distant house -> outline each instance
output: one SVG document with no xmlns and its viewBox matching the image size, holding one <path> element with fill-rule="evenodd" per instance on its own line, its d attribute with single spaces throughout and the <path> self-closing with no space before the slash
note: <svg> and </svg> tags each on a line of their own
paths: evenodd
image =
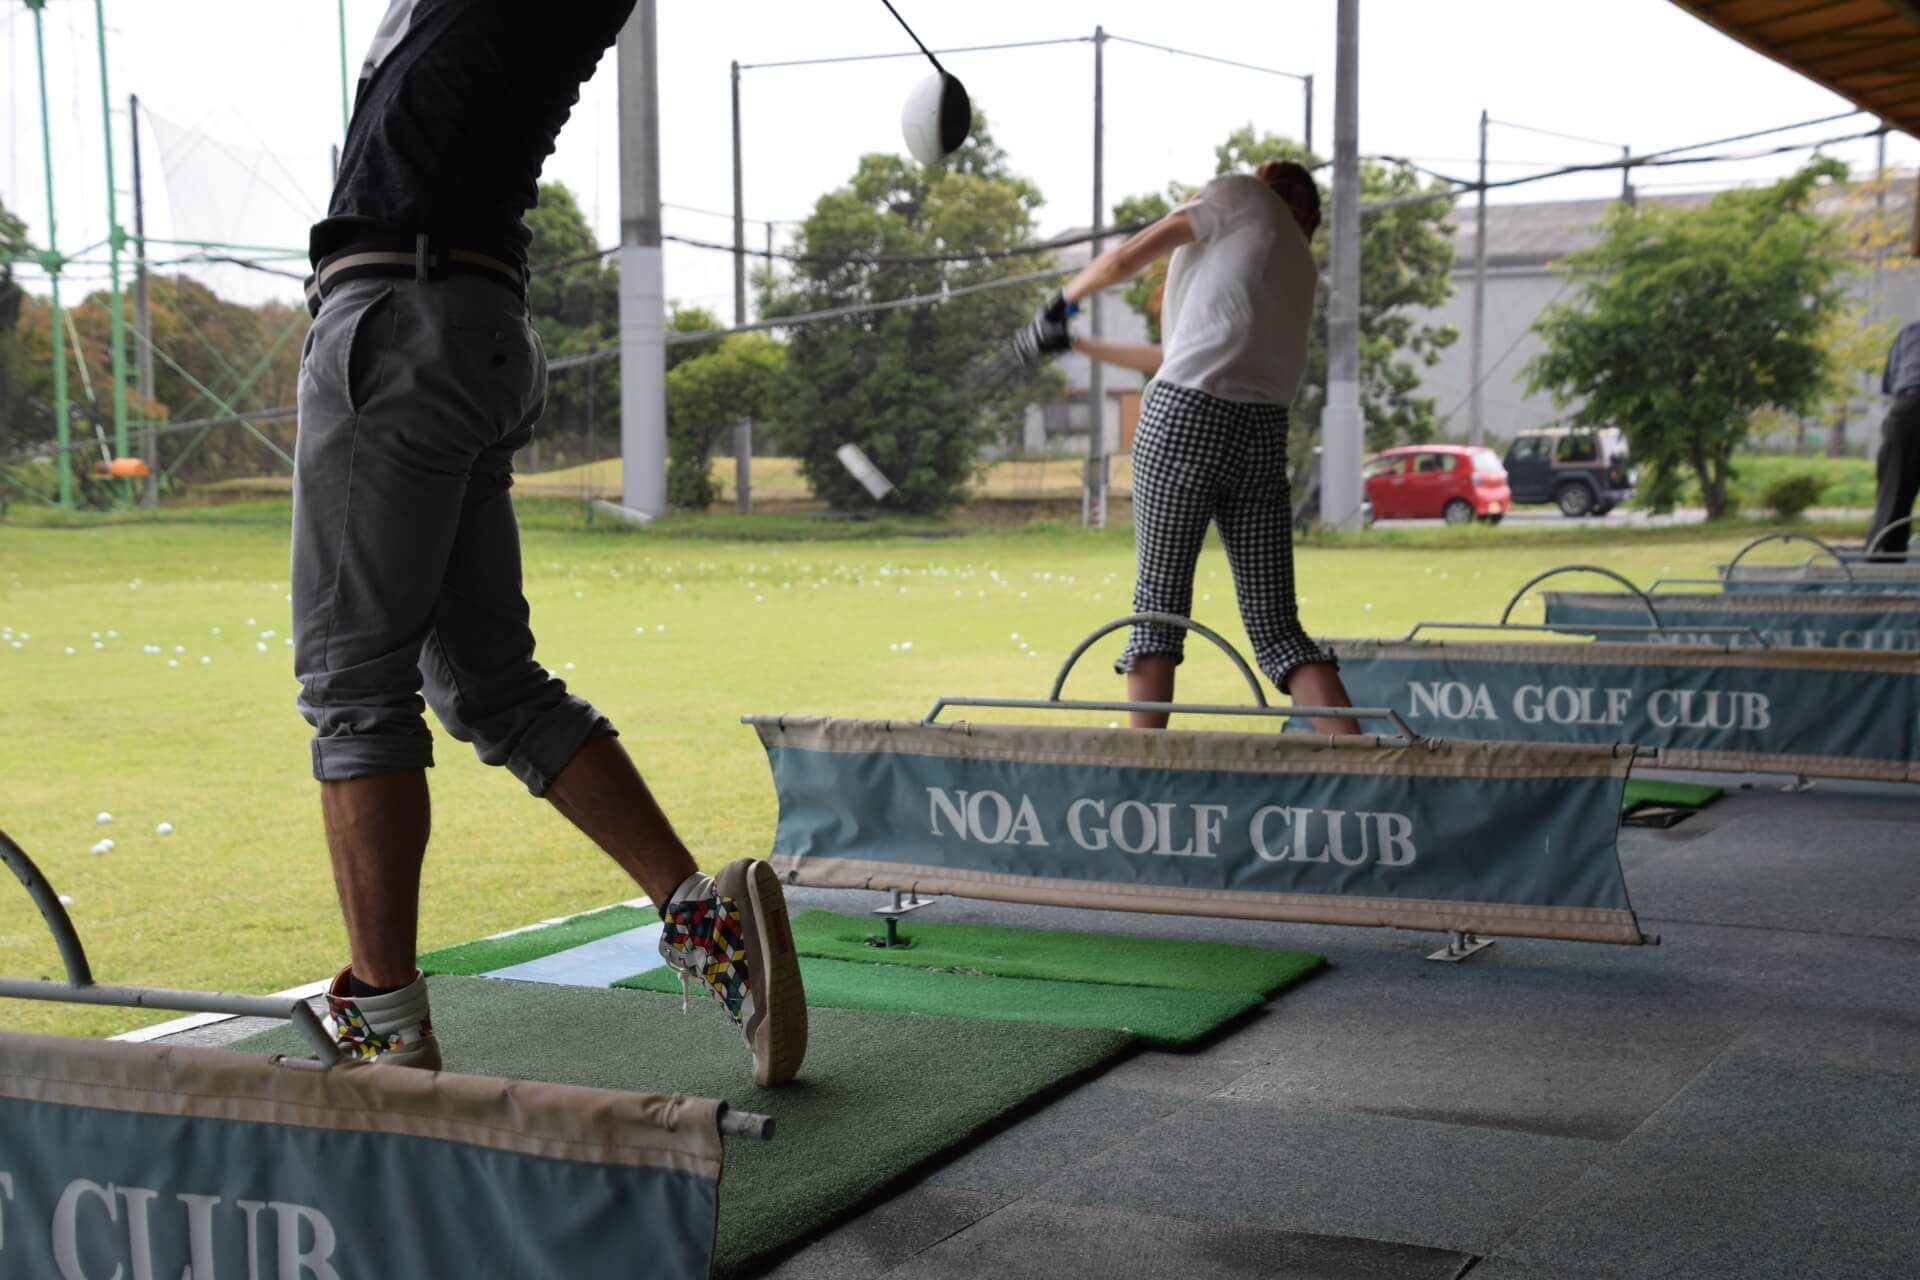
<svg viewBox="0 0 1920 1280">
<path fill-rule="evenodd" d="M 1557 421 L 1562 415 L 1547 395 L 1527 396 L 1520 371 L 1542 345 L 1530 331 L 1537 316 L 1550 303 L 1571 298 L 1577 292 L 1553 266 L 1568 254 L 1599 242 L 1603 216 L 1615 201 L 1605 199 L 1488 205 L 1488 246 L 1482 399 L 1487 440 L 1506 440 L 1517 432 Z M 1471 331 L 1476 252 L 1475 211 L 1471 198 L 1462 198 L 1453 209 L 1455 257 L 1452 298 L 1431 313 L 1434 320 L 1455 326 L 1461 336 L 1434 367 L 1421 370 L 1421 394 L 1435 397 L 1446 435 L 1464 440 L 1469 432 L 1472 379 Z M 1857 273 L 1850 289 L 1881 318 L 1920 319 L 1920 272 L 1908 257 L 1904 269 Z M 1895 175 L 1886 194 L 1889 213 L 1910 220 L 1914 187 L 1913 174 Z M 1821 202 L 1824 211 L 1843 216 L 1863 203 L 1850 186 L 1834 188 Z M 1681 207 L 1704 206 L 1713 193 L 1641 194 L 1637 200 Z M 1856 421 L 1871 427 L 1879 421 L 1875 400 L 1864 388 Z M 1855 447 L 1865 444 L 1870 429 L 1854 433 Z"/>
<path fill-rule="evenodd" d="M 1066 376 L 1069 385 L 1065 398 L 1029 405 L 1018 446 L 1019 450 L 1028 454 L 1087 453 L 1090 440 L 1089 380 L 1091 361 L 1075 352 L 1058 357 L 1057 365 Z M 1103 419 L 1107 449 L 1110 453 L 1131 445 L 1132 424 L 1144 379 L 1137 373 L 1110 365 L 1104 367 Z M 1124 301 L 1122 288 L 1105 291 L 1102 307 L 1102 337 L 1122 341 L 1147 342 L 1145 320 Z M 1056 255 L 1062 267 L 1084 266 L 1090 259 L 1089 243 L 1062 248 Z M 1076 333 L 1088 334 L 1087 306 L 1083 303 L 1081 316 L 1075 320 Z M 1061 237 L 1085 233 L 1091 228 L 1079 227 L 1051 233 Z M 1108 249 L 1119 243 L 1117 236 L 1104 243 Z"/>
</svg>

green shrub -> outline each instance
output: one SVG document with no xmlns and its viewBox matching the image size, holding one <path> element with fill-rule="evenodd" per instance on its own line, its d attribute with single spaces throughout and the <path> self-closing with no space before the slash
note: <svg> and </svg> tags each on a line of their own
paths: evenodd
<svg viewBox="0 0 1920 1280">
<path fill-rule="evenodd" d="M 1783 520 L 1795 519 L 1818 500 L 1827 487 L 1827 477 L 1814 472 L 1801 472 L 1779 476 L 1767 485 L 1763 497 L 1766 507 Z"/>
</svg>

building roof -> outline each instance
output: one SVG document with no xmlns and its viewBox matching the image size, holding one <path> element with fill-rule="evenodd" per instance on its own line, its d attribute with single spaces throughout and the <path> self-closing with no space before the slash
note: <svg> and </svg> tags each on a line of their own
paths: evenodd
<svg viewBox="0 0 1920 1280">
<path fill-rule="evenodd" d="M 1674 0 L 1677 5 L 1744 44 L 1819 83 L 1910 134 L 1920 136 L 1920 4 L 1913 0 Z"/>
</svg>

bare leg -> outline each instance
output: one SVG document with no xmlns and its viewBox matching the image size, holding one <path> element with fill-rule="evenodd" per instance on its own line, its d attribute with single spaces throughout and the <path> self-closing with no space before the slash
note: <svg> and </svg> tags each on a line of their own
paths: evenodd
<svg viewBox="0 0 1920 1280">
<path fill-rule="evenodd" d="M 1288 691 L 1296 705 L 1332 707 L 1349 707 L 1353 704 L 1333 664 L 1316 662 L 1305 664 L 1294 669 L 1288 676 Z M 1317 732 L 1329 734 L 1359 734 L 1361 730 L 1357 721 L 1349 717 L 1333 718 L 1316 718 L 1312 721 Z"/>
<path fill-rule="evenodd" d="M 321 784 L 321 804 L 335 881 L 349 937 L 352 972 L 363 982 L 378 987 L 402 987 L 414 981 L 419 881 L 430 828 L 430 802 L 424 769 Z"/>
<path fill-rule="evenodd" d="M 545 796 L 555 808 L 610 856 L 644 889 L 656 904 L 665 904 L 676 887 L 697 870 L 694 861 L 618 740 L 608 735 L 591 738 L 550 782 Z"/>
<path fill-rule="evenodd" d="M 1171 655 L 1137 655 L 1133 661 L 1133 668 L 1127 675 L 1128 700 L 1138 702 L 1171 702 L 1174 693 L 1176 664 Z M 1136 711 L 1130 713 L 1130 727 L 1138 729 L 1165 729 L 1169 721 L 1168 713 Z"/>
</svg>

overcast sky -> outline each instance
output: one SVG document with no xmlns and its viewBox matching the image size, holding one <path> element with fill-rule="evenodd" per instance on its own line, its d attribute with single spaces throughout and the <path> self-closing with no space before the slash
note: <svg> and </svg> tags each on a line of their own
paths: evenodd
<svg viewBox="0 0 1920 1280">
<path fill-rule="evenodd" d="M 1744 48 L 1663 0 L 1461 0 L 1362 0 L 1360 123 L 1362 152 L 1406 155 L 1447 173 L 1472 175 L 1481 109 L 1499 119 L 1649 151 L 1845 111 L 1845 101 Z M 149 235 L 301 248 L 327 197 L 328 148 L 341 137 L 339 34 L 332 0 L 106 0 L 108 57 L 122 223 L 131 225 L 126 94 L 139 93 Z M 879 1 L 659 0 L 663 187 L 669 204 L 722 212 L 732 208 L 727 66 L 910 49 Z M 1315 76 L 1314 142 L 1331 151 L 1335 0 L 1187 0 L 1177 5 L 1126 0 L 978 0 L 966 5 L 903 0 L 897 6 L 933 48 L 1113 34 Z M 824 67 L 755 69 L 743 73 L 745 205 L 750 218 L 799 218 L 869 150 L 901 151 L 898 107 L 926 64 L 905 59 Z M 1106 201 L 1211 174 L 1212 148 L 1239 124 L 1298 135 L 1304 114 L 1299 82 L 1112 42 L 1106 46 Z M 1088 223 L 1092 205 L 1092 44 L 1087 42 L 948 57 L 1019 170 L 1046 194 L 1042 233 Z M 45 23 L 60 245 L 70 252 L 105 236 L 105 175 L 93 6 L 83 0 L 49 0 Z M 4 199 L 43 244 L 46 220 L 31 14 L 18 0 L 4 0 L 6 52 Z M 603 244 L 618 239 L 614 55 L 588 85 L 544 175 L 572 186 Z M 1491 148 L 1496 178 L 1609 156 L 1611 149 L 1496 126 Z M 731 313 L 731 266 L 727 256 L 670 245 L 665 263 L 669 296 Z M 1642 172 L 1641 187 L 1693 188 L 1782 174 L 1805 156 L 1799 153 L 1750 162 Z M 1498 194 L 1500 200 L 1560 199 L 1616 192 L 1617 174 L 1560 179 Z M 209 279 L 230 296 L 298 296 L 294 282 L 224 267 Z M 346 0 L 348 61 L 355 73 L 385 0 Z M 668 231 L 727 240 L 728 220 L 668 208 Z M 1893 134 L 1889 162 L 1911 169 L 1920 159 L 1920 142 Z M 1810 139 L 1872 128 L 1862 116 L 1792 136 Z M 1872 167 L 1872 141 L 1832 148 L 1860 170 Z M 548 0 L 557 21 L 566 0 Z"/>
</svg>

